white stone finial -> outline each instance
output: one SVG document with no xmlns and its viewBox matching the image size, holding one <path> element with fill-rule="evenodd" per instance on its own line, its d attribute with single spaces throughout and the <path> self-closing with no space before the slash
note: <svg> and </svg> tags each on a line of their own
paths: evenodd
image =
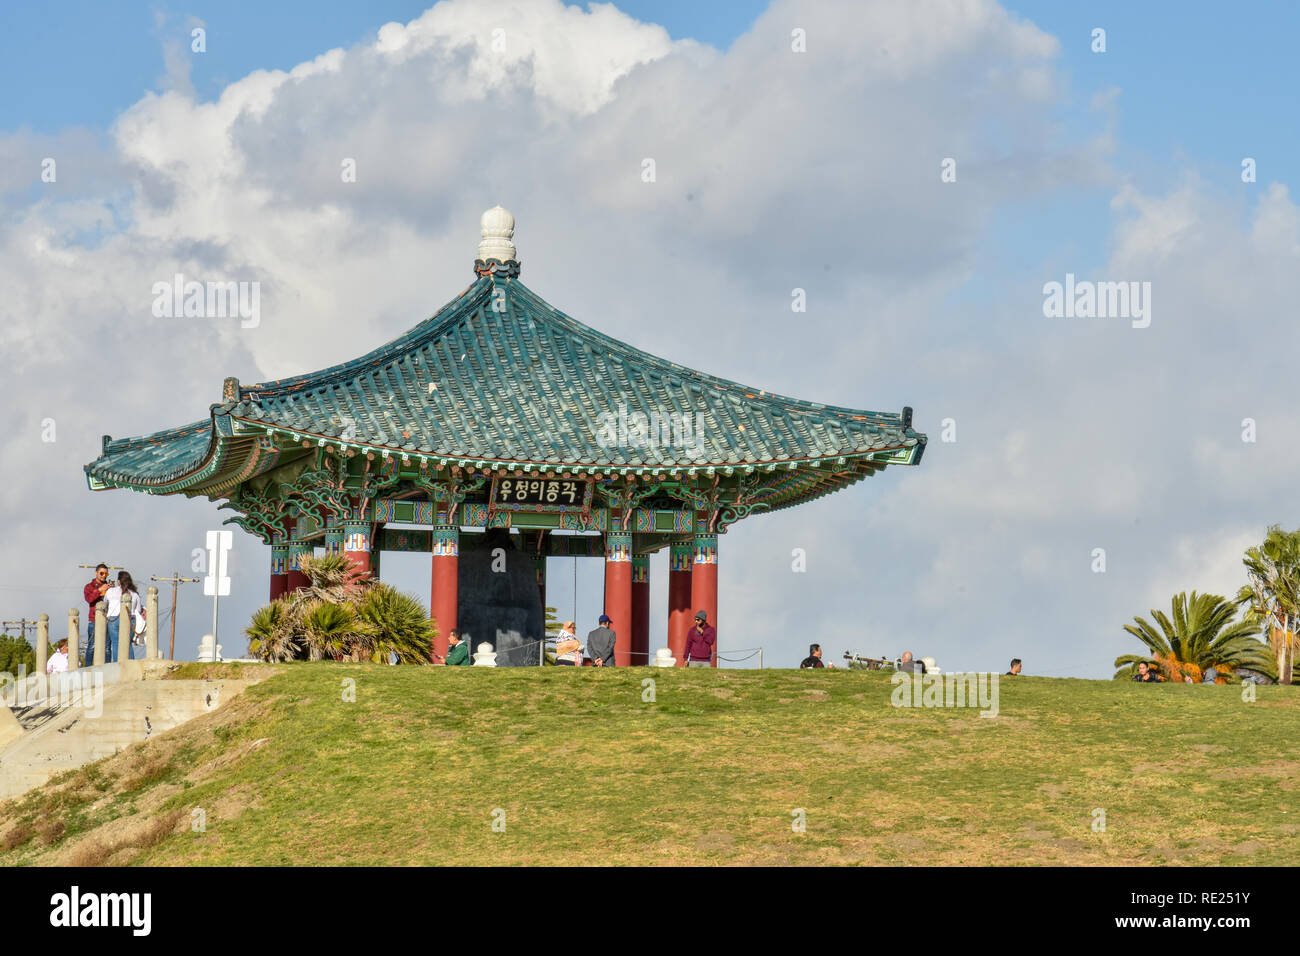
<svg viewBox="0 0 1300 956">
<path fill-rule="evenodd" d="M 677 661 L 673 655 L 671 649 L 667 647 L 662 647 L 656 650 L 655 657 L 652 662 L 652 666 L 663 667 L 674 667 Z"/>
<path fill-rule="evenodd" d="M 499 204 L 484 213 L 481 218 L 481 233 L 482 239 L 478 247 L 478 260 L 496 259 L 502 262 L 516 261 L 516 249 L 511 240 L 514 230 L 515 221 L 513 216 Z"/>
</svg>

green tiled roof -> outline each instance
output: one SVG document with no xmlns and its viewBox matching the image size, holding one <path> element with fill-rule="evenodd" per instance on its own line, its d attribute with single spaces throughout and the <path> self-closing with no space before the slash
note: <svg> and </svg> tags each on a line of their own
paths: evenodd
<svg viewBox="0 0 1300 956">
<path fill-rule="evenodd" d="M 435 315 L 393 341 L 358 359 L 314 373 L 240 388 L 225 403 L 212 406 L 210 420 L 147 436 L 107 442 L 102 456 L 86 468 L 92 486 L 152 487 L 167 492 L 202 486 L 205 492 L 250 472 L 249 453 L 268 432 L 296 441 L 321 439 L 475 466 L 525 464 L 597 469 L 673 470 L 798 464 L 870 455 L 880 460 L 918 463 L 926 438 L 910 428 L 910 414 L 865 411 L 796 400 L 715 377 L 648 354 L 601 333 L 554 309 L 517 279 L 500 273 L 483 276 Z M 698 444 L 677 441 L 616 444 L 620 410 L 625 422 L 644 418 L 698 423 Z"/>
</svg>

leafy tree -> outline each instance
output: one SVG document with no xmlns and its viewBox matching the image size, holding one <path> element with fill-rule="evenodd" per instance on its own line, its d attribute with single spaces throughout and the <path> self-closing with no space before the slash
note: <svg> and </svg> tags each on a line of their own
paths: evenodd
<svg viewBox="0 0 1300 956">
<path fill-rule="evenodd" d="M 1277 524 L 1268 528 L 1265 540 L 1260 546 L 1248 549 L 1243 559 L 1249 583 L 1240 590 L 1236 601 L 1247 608 L 1247 618 L 1266 635 L 1273 652 L 1276 675 L 1280 683 L 1291 684 L 1296 660 L 1296 633 L 1300 626 L 1300 530 L 1285 533 Z"/>
<path fill-rule="evenodd" d="M 34 648 L 29 644 L 24 635 L 12 636 L 7 635 L 0 636 L 0 672 L 7 673 L 17 676 L 24 665 L 26 674 L 31 674 L 35 672 L 36 662 Z"/>
<path fill-rule="evenodd" d="M 320 557 L 304 557 L 300 567 L 310 580 L 309 585 L 256 611 L 244 633 L 249 637 L 249 653 L 264 660 L 323 659 L 386 662 L 392 652 L 403 663 L 427 663 L 436 630 L 420 602 L 380 581 L 375 581 L 341 555 L 331 554 Z"/>
<path fill-rule="evenodd" d="M 1189 596 L 1184 591 L 1171 600 L 1171 617 L 1153 608 L 1150 612 L 1155 625 L 1140 617 L 1123 628 L 1146 645 L 1149 653 L 1142 655 L 1130 654 L 1117 657 L 1115 680 L 1134 676 L 1141 661 L 1156 662 L 1167 680 L 1181 681 L 1188 676 L 1199 683 L 1205 670 L 1213 665 L 1223 683 L 1241 666 L 1268 673 L 1272 665 L 1267 646 L 1257 638 L 1258 626 L 1251 620 L 1234 620 L 1236 612 L 1235 604 L 1218 595 L 1193 593 Z"/>
</svg>

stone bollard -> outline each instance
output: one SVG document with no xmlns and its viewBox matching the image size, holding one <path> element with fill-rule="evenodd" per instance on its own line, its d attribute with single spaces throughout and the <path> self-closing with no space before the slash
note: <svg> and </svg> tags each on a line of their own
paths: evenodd
<svg viewBox="0 0 1300 956">
<path fill-rule="evenodd" d="M 158 587 L 150 585 L 146 593 L 146 625 L 145 648 L 145 659 L 150 660 L 159 658 L 158 639 Z"/>
<path fill-rule="evenodd" d="M 69 610 L 68 619 L 68 635 L 69 651 L 68 670 L 74 670 L 81 666 L 80 653 L 80 636 L 79 613 L 75 608 Z"/>
<path fill-rule="evenodd" d="M 131 612 L 132 600 L 132 593 L 123 590 L 119 606 L 117 652 L 117 662 L 129 661 L 131 657 L 131 640 L 134 630 L 134 619 Z"/>
<path fill-rule="evenodd" d="M 49 654 L 49 615 L 43 612 L 39 617 L 38 621 L 36 655 L 36 674 L 45 675 Z"/>
<path fill-rule="evenodd" d="M 95 606 L 95 621 L 93 658 L 91 662 L 92 666 L 100 666 L 104 664 L 106 659 L 107 623 L 105 608 L 107 603 L 101 599 Z"/>
</svg>

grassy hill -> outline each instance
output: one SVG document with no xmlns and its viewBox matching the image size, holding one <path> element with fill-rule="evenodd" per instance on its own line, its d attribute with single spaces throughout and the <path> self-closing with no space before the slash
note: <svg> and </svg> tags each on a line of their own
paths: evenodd
<svg viewBox="0 0 1300 956">
<path fill-rule="evenodd" d="M 888 677 L 868 672 L 425 668 L 307 663 L 286 665 L 215 712 L 0 806 L 0 863 L 140 864 L 839 864 L 843 863 L 1290 864 L 1300 826 L 1299 694 L 1291 688 L 1260 687 L 1256 703 L 1243 703 L 1240 688 L 1032 678 L 1002 679 L 999 717 L 983 720 L 975 710 L 893 708 Z M 643 702 L 643 679 L 655 678 L 655 702 Z M 806 833 L 792 832 L 795 809 L 806 812 Z M 176 677 L 197 677 L 211 666 L 187 665 Z M 1105 832 L 1093 832 L 1094 809 L 1105 810 Z M 343 701 L 344 679 L 355 681 L 355 702 Z M 196 807 L 203 811 L 205 832 L 192 832 Z"/>
</svg>

